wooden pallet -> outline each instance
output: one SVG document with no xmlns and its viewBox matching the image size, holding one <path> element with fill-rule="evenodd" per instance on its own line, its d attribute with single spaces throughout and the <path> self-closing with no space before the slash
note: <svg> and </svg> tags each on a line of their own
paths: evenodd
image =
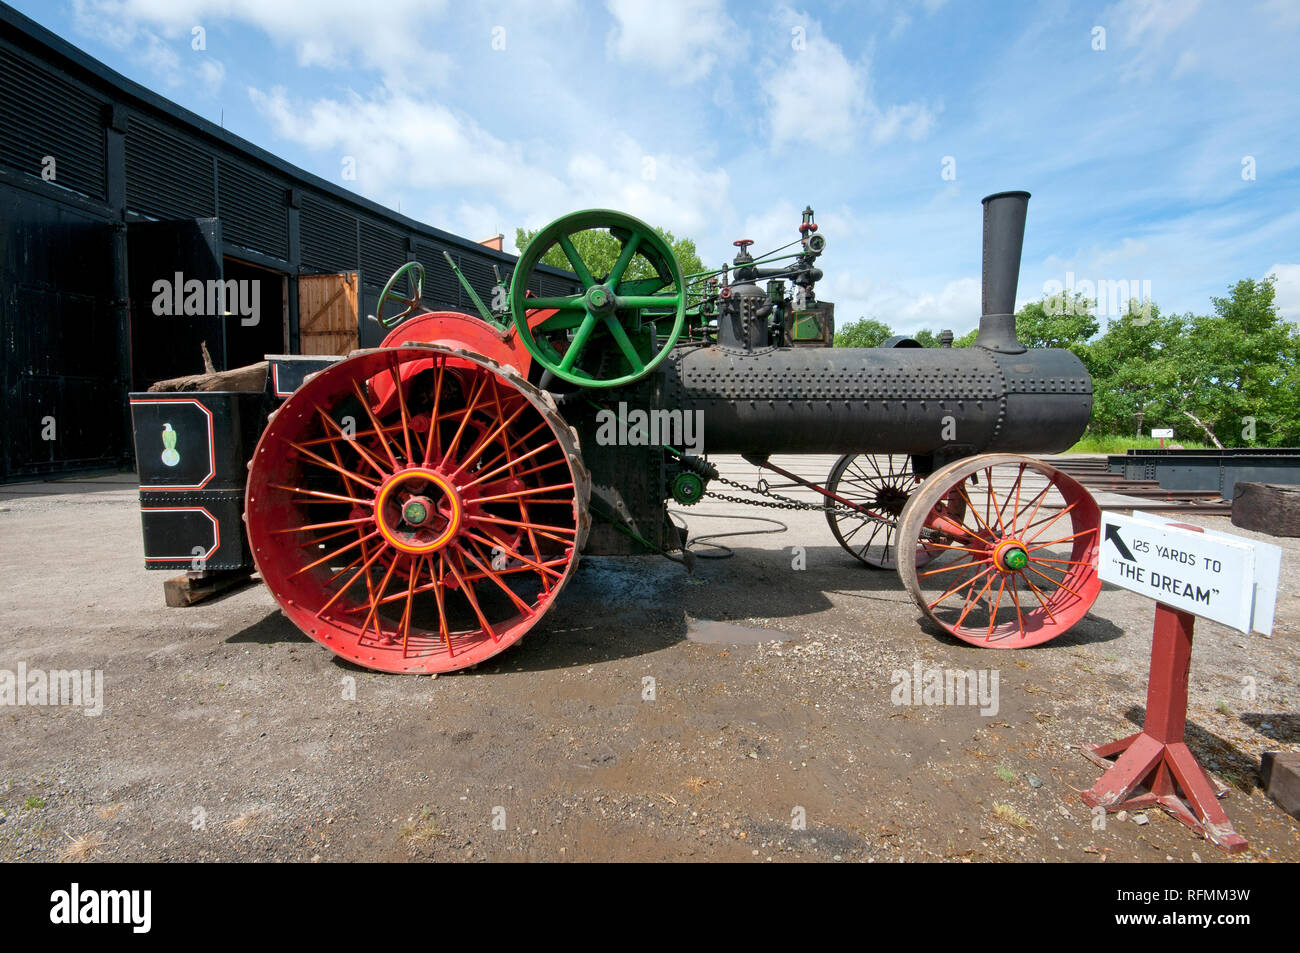
<svg viewBox="0 0 1300 953">
<path fill-rule="evenodd" d="M 224 592 L 230 591 L 243 586 L 253 581 L 251 568 L 238 570 L 217 570 L 197 572 L 188 572 L 166 579 L 163 584 L 165 602 L 168 607 L 186 607 L 203 601 Z"/>
</svg>

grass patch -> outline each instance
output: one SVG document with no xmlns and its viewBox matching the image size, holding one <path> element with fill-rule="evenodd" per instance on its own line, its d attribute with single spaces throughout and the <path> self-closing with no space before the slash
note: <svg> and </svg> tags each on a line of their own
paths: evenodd
<svg viewBox="0 0 1300 953">
<path fill-rule="evenodd" d="M 46 806 L 46 802 L 42 799 L 36 796 L 30 796 L 25 799 L 23 806 L 25 810 L 38 810 L 42 809 Z"/>
<path fill-rule="evenodd" d="M 1021 829 L 1031 829 L 1032 825 L 1028 818 L 1016 811 L 1011 805 L 1003 803 L 994 803 L 993 808 L 993 814 L 1000 820 Z"/>
<path fill-rule="evenodd" d="M 1085 434 L 1083 438 L 1065 453 L 1120 454 L 1130 449 L 1158 449 L 1161 443 L 1158 439 L 1146 436 L 1140 437 L 1133 435 L 1128 436 L 1115 434 Z M 1173 439 L 1164 441 L 1166 448 L 1175 443 L 1186 449 L 1209 449 L 1209 444 L 1177 436 Z"/>
<path fill-rule="evenodd" d="M 1015 773 L 1008 767 L 1004 765 L 999 765 L 995 770 L 997 777 L 1004 782 L 1011 783 L 1015 781 L 1016 777 Z"/>
<path fill-rule="evenodd" d="M 77 862 L 86 860 L 92 857 L 108 843 L 101 832 L 94 832 L 81 836 L 75 837 L 64 830 L 65 835 L 69 840 L 69 844 L 65 845 L 60 852 L 60 859 L 66 862 Z"/>
<path fill-rule="evenodd" d="M 401 830 L 400 835 L 401 839 L 410 843 L 426 842 L 446 835 L 437 822 L 433 811 L 426 807 L 421 809 L 418 817 L 409 818 Z"/>
<path fill-rule="evenodd" d="M 258 821 L 262 819 L 266 812 L 266 808 L 258 806 L 247 810 L 230 822 L 230 828 L 237 833 L 244 833 L 250 830 Z"/>
</svg>

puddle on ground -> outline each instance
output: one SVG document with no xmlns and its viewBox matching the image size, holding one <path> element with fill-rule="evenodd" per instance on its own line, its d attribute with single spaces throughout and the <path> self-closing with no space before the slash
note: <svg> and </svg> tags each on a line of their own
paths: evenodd
<svg viewBox="0 0 1300 953">
<path fill-rule="evenodd" d="M 692 641 L 709 644 L 752 645 L 775 641 L 783 642 L 792 640 L 793 637 L 786 633 L 772 629 L 748 627 L 724 621 L 696 620 L 687 618 L 687 638 Z"/>
</svg>

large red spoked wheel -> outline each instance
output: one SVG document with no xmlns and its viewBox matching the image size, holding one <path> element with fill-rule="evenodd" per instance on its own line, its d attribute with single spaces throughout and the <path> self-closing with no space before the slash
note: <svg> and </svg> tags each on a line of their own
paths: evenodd
<svg viewBox="0 0 1300 953">
<path fill-rule="evenodd" d="M 513 645 L 541 618 L 575 570 L 588 527 L 589 476 L 581 463 L 576 435 L 555 411 L 553 402 L 512 370 L 478 355 L 442 348 L 408 346 L 359 352 L 309 378 L 274 415 L 260 439 L 250 466 L 245 518 L 257 568 L 286 614 L 309 636 L 342 657 L 367 668 L 398 673 L 439 673 L 475 665 Z"/>
<path fill-rule="evenodd" d="M 900 519 L 898 548 L 920 545 L 937 556 L 922 565 L 903 559 L 897 569 L 912 598 L 929 618 L 955 637 L 986 648 L 1018 648 L 1041 644 L 1067 631 L 1087 613 L 1101 590 L 1097 571 L 1100 510 L 1087 490 L 1059 470 L 1032 458 L 1009 454 L 987 454 L 958 461 L 935 472 L 910 496 Z"/>
</svg>

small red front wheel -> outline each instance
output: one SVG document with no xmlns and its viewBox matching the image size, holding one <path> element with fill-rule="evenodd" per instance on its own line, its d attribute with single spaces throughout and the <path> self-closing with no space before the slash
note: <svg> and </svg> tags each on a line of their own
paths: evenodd
<svg viewBox="0 0 1300 953">
<path fill-rule="evenodd" d="M 1102 588 L 1097 573 L 1100 511 L 1094 499 L 1080 484 L 1054 467 L 1032 458 L 1009 454 L 988 454 L 960 460 L 935 472 L 910 497 L 899 520 L 898 547 L 919 546 L 936 555 L 922 566 L 905 559 L 897 569 L 911 597 L 929 618 L 953 636 L 975 645 L 996 648 L 1018 648 L 1041 644 L 1069 630 L 1088 612 Z"/>
</svg>

